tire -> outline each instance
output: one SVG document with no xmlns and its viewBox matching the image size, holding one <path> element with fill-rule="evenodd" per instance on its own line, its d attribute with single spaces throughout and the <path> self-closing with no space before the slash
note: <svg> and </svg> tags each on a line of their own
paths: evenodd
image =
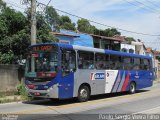
<svg viewBox="0 0 160 120">
<path fill-rule="evenodd" d="M 78 101 L 80 102 L 84 102 L 88 101 L 88 100 L 90 97 L 90 92 L 88 87 L 86 86 L 82 86 L 79 88 L 78 95 Z"/>
<path fill-rule="evenodd" d="M 134 94 L 136 91 L 136 84 L 133 82 L 131 82 L 129 88 L 129 92 L 130 94 Z"/>
</svg>

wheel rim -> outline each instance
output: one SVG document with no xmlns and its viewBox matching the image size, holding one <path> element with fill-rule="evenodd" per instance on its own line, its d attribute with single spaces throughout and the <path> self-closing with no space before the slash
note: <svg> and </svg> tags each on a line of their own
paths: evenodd
<svg viewBox="0 0 160 120">
<path fill-rule="evenodd" d="M 83 99 L 87 99 L 88 95 L 88 94 L 86 89 L 82 89 L 80 92 L 80 97 Z"/>
</svg>

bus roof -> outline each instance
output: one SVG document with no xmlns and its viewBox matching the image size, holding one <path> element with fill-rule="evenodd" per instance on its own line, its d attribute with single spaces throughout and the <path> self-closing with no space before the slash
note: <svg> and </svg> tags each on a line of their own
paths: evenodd
<svg viewBox="0 0 160 120">
<path fill-rule="evenodd" d="M 114 55 L 126 56 L 131 57 L 144 58 L 148 59 L 152 59 L 152 57 L 143 55 L 129 53 L 117 51 L 104 49 L 96 48 L 82 46 L 74 45 L 59 43 L 53 42 L 51 43 L 44 43 L 32 45 L 32 46 L 43 45 L 49 45 L 56 44 L 60 47 L 70 49 L 80 50 L 94 52 L 102 53 Z"/>
</svg>

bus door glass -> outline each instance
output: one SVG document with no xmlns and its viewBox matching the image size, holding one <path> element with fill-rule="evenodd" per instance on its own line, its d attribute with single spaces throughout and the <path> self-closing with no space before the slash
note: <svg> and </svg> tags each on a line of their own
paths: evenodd
<svg viewBox="0 0 160 120">
<path fill-rule="evenodd" d="M 60 85 L 59 90 L 59 97 L 62 98 L 66 98 L 73 97 L 74 80 L 74 73 L 76 70 L 76 54 L 74 50 L 66 49 L 61 49 L 61 80 L 59 81 Z"/>
<path fill-rule="evenodd" d="M 142 82 L 143 71 L 142 73 L 141 69 L 140 65 L 141 66 L 140 58 L 134 58 L 134 62 L 133 69 L 134 70 L 132 74 L 133 74 L 133 78 L 135 78 L 132 80 L 135 80 L 137 84 L 137 86 L 142 87 L 141 84 L 142 86 L 141 80 Z"/>
</svg>

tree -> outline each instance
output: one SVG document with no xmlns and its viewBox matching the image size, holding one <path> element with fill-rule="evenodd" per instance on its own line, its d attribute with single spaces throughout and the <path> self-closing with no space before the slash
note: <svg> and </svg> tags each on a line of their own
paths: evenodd
<svg viewBox="0 0 160 120">
<path fill-rule="evenodd" d="M 37 42 L 40 43 L 50 42 L 57 41 L 57 38 L 53 35 L 50 34 L 51 30 L 52 31 L 50 27 L 47 23 L 44 16 L 43 16 L 39 13 L 38 12 L 36 18 L 37 16 Z"/>
<path fill-rule="evenodd" d="M 160 56 L 157 56 L 158 61 L 160 62 Z"/>
<path fill-rule="evenodd" d="M 126 37 L 126 40 L 130 45 L 132 41 L 137 41 L 132 37 Z"/>
<path fill-rule="evenodd" d="M 60 16 L 60 28 L 63 29 L 75 31 L 76 30 L 75 25 L 75 23 L 72 23 L 71 19 L 67 16 Z"/>
<path fill-rule="evenodd" d="M 3 0 L 0 0 L 0 11 L 1 9 L 0 18 L 0 59 L 0 63 L 6 64 L 9 63 L 14 63 L 17 59 L 24 58 L 27 51 L 27 49 L 30 44 L 30 25 L 31 27 L 30 18 L 30 9 L 29 9 L 25 12 L 27 16 L 26 16 L 20 12 L 13 10 L 15 9 L 11 9 L 8 7 L 4 5 L 6 4 L 1 1 Z M 51 30 L 50 26 L 47 24 L 45 16 L 43 16 L 38 13 L 37 14 L 37 42 L 52 42 L 57 40 L 54 36 L 50 34 Z"/>
<path fill-rule="evenodd" d="M 52 31 L 59 31 L 59 29 L 60 19 L 58 14 L 55 9 L 51 6 L 50 6 L 46 8 L 45 15 L 45 19 L 47 23 L 50 27 Z"/>
<path fill-rule="evenodd" d="M 118 31 L 117 30 L 116 28 L 110 28 L 112 29 L 109 28 L 107 29 L 105 29 L 104 32 L 105 36 L 110 37 L 112 37 L 116 35 L 120 35 L 122 34 Z"/>
<path fill-rule="evenodd" d="M 5 9 L 6 5 L 6 3 L 1 0 L 0 1 L 0 11 L 3 11 Z"/>
<path fill-rule="evenodd" d="M 77 28 L 80 32 L 91 33 L 91 34 L 94 33 L 94 26 L 91 25 L 88 20 L 84 19 L 79 19 L 77 22 L 78 27 Z"/>
</svg>

